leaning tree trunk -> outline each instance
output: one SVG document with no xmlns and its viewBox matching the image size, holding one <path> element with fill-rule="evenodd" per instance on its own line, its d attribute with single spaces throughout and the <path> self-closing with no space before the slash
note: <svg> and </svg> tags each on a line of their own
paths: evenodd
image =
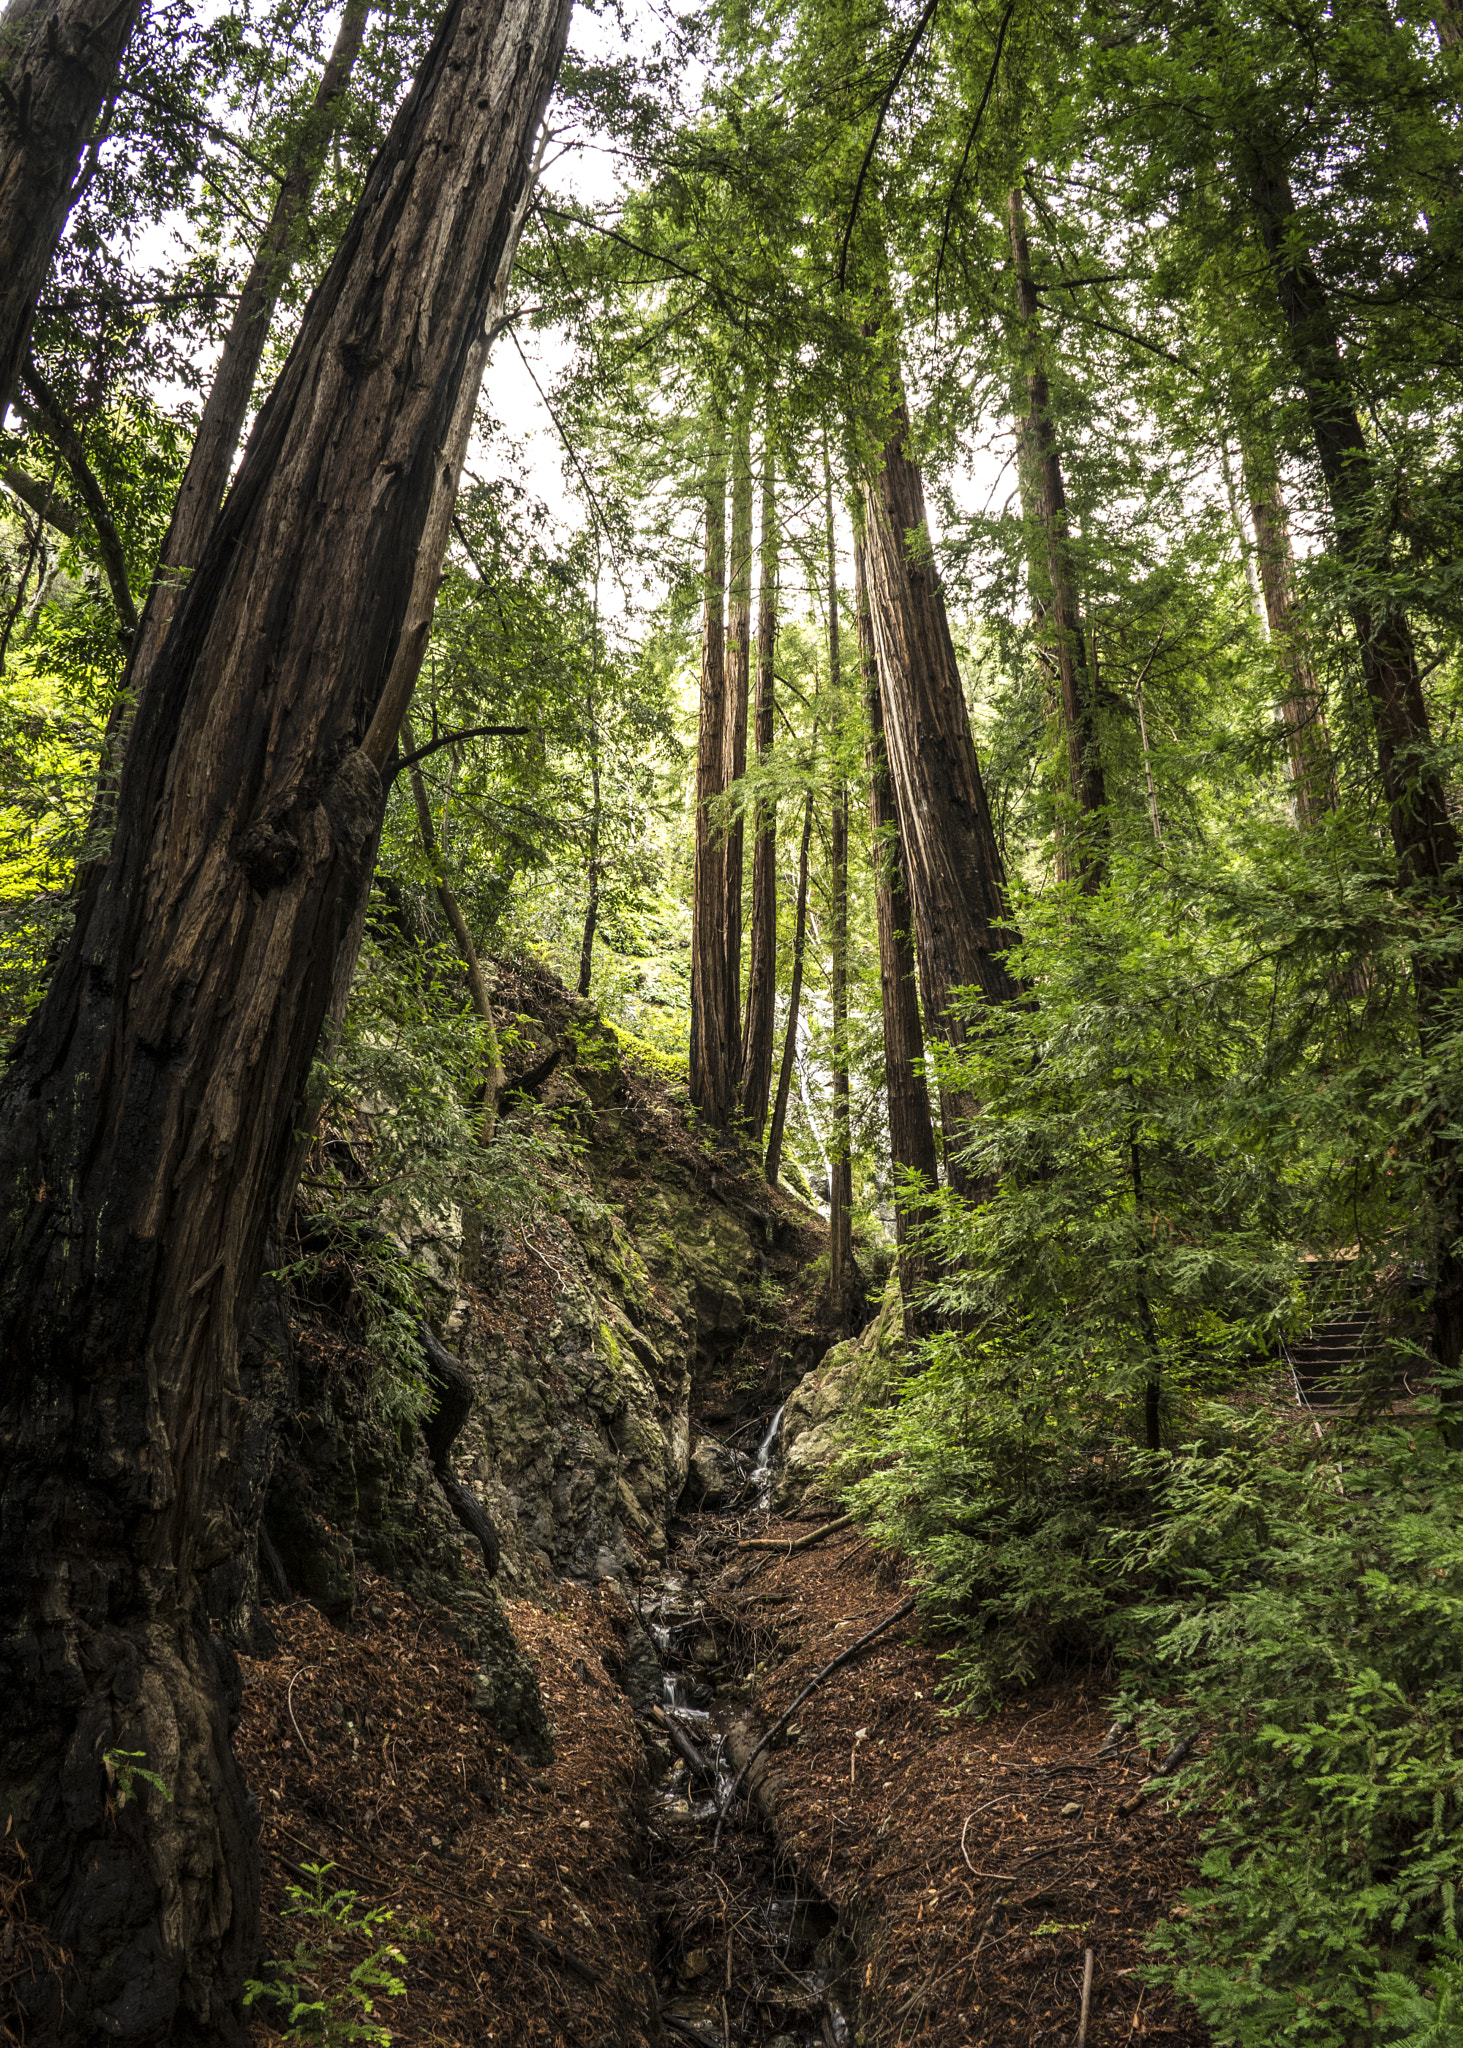
<svg viewBox="0 0 1463 2048">
<path fill-rule="evenodd" d="M 938 1166 L 928 1090 L 923 1071 L 924 1046 L 915 978 L 916 964 L 898 821 L 888 767 L 880 684 L 867 591 L 862 540 L 855 536 L 855 595 L 861 674 L 866 715 L 870 826 L 879 953 L 890 1161 L 895 1180 L 896 1239 L 906 1332 L 911 1337 L 925 1336 L 934 1325 L 920 1299 L 930 1274 L 915 1241 L 921 1218 L 920 1185 L 933 1192 L 938 1182 Z"/>
<path fill-rule="evenodd" d="M 691 1101 L 711 1128 L 724 1128 L 733 1112 L 739 1048 L 728 1025 L 735 1017 L 735 999 L 729 987 L 724 932 L 724 847 L 713 806 L 725 787 L 727 712 L 725 626 L 726 549 L 725 544 L 726 481 L 724 441 L 718 428 L 708 453 L 705 517 L 703 635 L 696 771 L 689 1082 Z"/>
<path fill-rule="evenodd" d="M 13 0 L 0 18 L 0 418 L 11 398 L 26 354 L 36 302 L 82 180 L 77 175 L 84 148 L 106 122 L 103 107 L 115 93 L 121 57 L 141 8 L 138 0 Z"/>
<path fill-rule="evenodd" d="M 831 894 L 832 1126 L 830 1134 L 830 1311 L 838 1327 L 846 1326 L 856 1277 L 853 1264 L 850 1098 L 847 1045 L 848 1003 L 848 799 L 846 783 L 836 763 L 831 798 L 830 865 Z M 842 673 L 831 468 L 825 435 L 823 458 L 825 492 L 829 674 L 835 732 L 839 728 Z"/>
<path fill-rule="evenodd" d="M 1372 463 L 1330 303 L 1307 249 L 1297 235 L 1297 211 L 1287 172 L 1275 152 L 1257 137 L 1246 137 L 1239 150 L 1261 236 L 1268 254 L 1297 382 L 1305 398 L 1332 517 L 1337 554 L 1352 576 L 1351 612 L 1371 710 L 1380 772 L 1401 882 L 1429 897 L 1456 923 L 1463 911 L 1457 867 L 1459 848 L 1435 754 L 1409 619 L 1387 587 L 1394 553 L 1378 504 Z M 1440 1365 L 1451 1373 L 1463 1352 L 1463 1155 L 1445 1110 L 1436 1113 L 1432 1151 L 1431 1192 L 1436 1216 L 1435 1339 Z M 1444 1057 L 1452 1029 L 1451 1000 L 1463 978 L 1463 948 L 1457 942 L 1418 950 L 1412 967 L 1423 1050 Z"/>
<path fill-rule="evenodd" d="M 422 538 L 435 509 L 463 380 L 480 357 L 483 318 L 528 165 L 524 145 L 545 103 L 567 31 L 568 0 L 453 0 L 250 441 L 238 478 L 142 693 L 109 860 L 91 872 L 47 997 L 22 1036 L 0 1096 L 0 1177 L 5 1253 L 0 1278 L 0 1671 L 8 1711 L 0 1740 L 0 1796 L 34 1868 L 33 1903 L 74 1957 L 66 1983 L 31 1987 L 33 2039 L 203 2045 L 244 2039 L 237 1998 L 257 1948 L 257 1822 L 229 1749 L 238 1674 L 202 1619 L 199 1579 L 241 1540 L 220 1506 L 236 1411 L 239 1343 L 292 1148 L 319 1029 L 368 884 L 386 766 L 404 708 L 401 650 Z M 137 1751 L 169 1787 L 108 1811 L 107 1751 Z"/>
<path fill-rule="evenodd" d="M 310 204 L 330 143 L 344 110 L 345 95 L 369 18 L 371 0 L 347 0 L 336 38 L 236 306 L 190 454 L 159 561 L 157 580 L 143 623 L 144 659 L 149 660 L 165 635 L 186 573 L 197 564 L 221 503 L 280 292 L 294 267 L 298 227 Z"/>
<path fill-rule="evenodd" d="M 775 1032 L 777 909 L 776 864 L 776 803 L 759 797 L 754 812 L 751 926 L 747 995 L 742 1040 L 741 1105 L 743 1119 L 755 1140 L 761 1142 L 767 1116 Z M 775 734 L 775 659 L 778 563 L 773 446 L 769 426 L 762 453 L 761 518 L 754 740 L 758 768 L 770 767 Z"/>
<path fill-rule="evenodd" d="M 728 561 L 728 607 L 725 663 L 726 719 L 723 741 L 723 786 L 728 788 L 745 775 L 751 663 L 752 513 L 753 489 L 750 437 L 750 409 L 743 406 L 734 420 L 731 457 L 731 528 Z M 740 809 L 728 820 L 723 848 L 723 940 L 726 956 L 726 992 L 730 1006 L 729 1033 L 735 1062 L 734 1087 L 740 1084 L 742 915 L 744 871 L 744 826 Z"/>
<path fill-rule="evenodd" d="M 1059 842 L 1064 854 L 1069 837 L 1077 840 L 1073 870 L 1085 894 L 1094 892 L 1102 881 L 1106 861 L 1098 836 L 1107 796 L 1095 721 L 1094 690 L 1081 619 L 1080 604 L 1035 286 L 1032 278 L 1023 199 L 1019 186 L 1009 194 L 1009 213 L 1021 355 L 1025 371 L 1029 412 L 1019 430 L 1025 442 L 1022 482 L 1036 487 L 1036 504 L 1022 507 L 1029 524 L 1035 526 L 1030 552 L 1037 606 L 1054 640 L 1072 817 L 1064 823 Z"/>
<path fill-rule="evenodd" d="M 926 1026 L 958 1050 L 971 1028 L 956 1006 L 956 991 L 970 991 L 990 1004 L 1018 1000 L 1023 992 L 1004 955 L 1018 940 L 1007 898 L 1004 871 L 981 779 L 943 597 L 931 555 L 921 472 L 904 450 L 909 428 L 902 397 L 895 396 L 879 474 L 865 485 L 865 553 L 889 760 L 911 897 Z M 946 1086 L 941 1092 L 946 1168 L 951 1187 L 969 1192 L 976 1184 L 960 1156 L 975 1106 L 965 1091 Z"/>
</svg>

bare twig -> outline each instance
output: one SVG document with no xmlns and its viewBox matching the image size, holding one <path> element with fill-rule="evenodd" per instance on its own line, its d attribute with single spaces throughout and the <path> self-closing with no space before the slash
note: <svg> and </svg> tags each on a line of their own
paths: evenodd
<svg viewBox="0 0 1463 2048">
<path fill-rule="evenodd" d="M 867 1645 L 914 1610 L 917 1601 L 912 1595 L 857 1640 L 819 1670 L 759 1741 L 738 1773 L 722 1805 L 713 1839 L 712 1852 L 714 1858 L 726 1816 L 730 1811 L 753 1764 L 762 1752 L 790 1723 L 795 1712 L 828 1677 L 851 1661 Z"/>
<path fill-rule="evenodd" d="M 287 1693 L 287 1706 L 292 1724 L 306 1754 L 313 1760 L 313 1751 L 308 1741 L 304 1736 L 293 1710 L 292 1701 L 293 1690 L 300 1676 L 305 1675 L 307 1667 L 302 1667 L 291 1678 Z"/>
<path fill-rule="evenodd" d="M 1094 1967 L 1094 1951 L 1089 1947 L 1085 1952 L 1079 2024 L 1076 2048 L 1086 2048 Z"/>
</svg>

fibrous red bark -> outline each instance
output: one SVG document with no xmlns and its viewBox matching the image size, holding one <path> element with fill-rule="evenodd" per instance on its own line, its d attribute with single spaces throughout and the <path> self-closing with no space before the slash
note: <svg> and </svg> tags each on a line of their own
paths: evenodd
<svg viewBox="0 0 1463 2048">
<path fill-rule="evenodd" d="M 725 665 L 726 719 L 723 740 L 723 788 L 729 788 L 745 775 L 751 665 L 752 533 L 753 488 L 749 410 L 742 409 L 734 420 L 731 456 L 731 522 L 728 558 L 728 599 Z M 745 832 L 740 810 L 728 820 L 723 848 L 722 914 L 727 998 L 730 1004 L 729 1035 L 734 1054 L 734 1088 L 740 1081 L 742 918 Z"/>
<path fill-rule="evenodd" d="M 993 1004 L 1017 1000 L 1022 992 L 1004 957 L 1019 938 L 1009 909 L 1003 867 L 981 778 L 942 592 L 930 548 L 922 475 L 907 451 L 908 416 L 897 387 L 891 399 L 880 470 L 865 484 L 865 544 L 870 604 L 883 695 L 886 741 L 913 911 L 924 1015 L 928 1031 L 958 1048 L 970 1030 L 954 999 L 959 990 Z M 957 1153 L 968 1137 L 974 1105 L 962 1090 L 945 1087 L 941 1093 L 946 1169 L 952 1186 L 962 1190 L 975 1184 Z"/>
<path fill-rule="evenodd" d="M 759 799 L 754 812 L 751 923 L 747 993 L 742 1039 L 741 1106 L 743 1119 L 754 1138 L 761 1141 L 767 1115 L 773 1057 L 775 1025 L 777 912 L 775 804 Z M 769 431 L 763 447 L 761 483 L 761 516 L 755 704 L 753 718 L 757 766 L 768 767 L 773 746 L 776 712 L 774 667 L 777 626 L 778 551 L 772 439 Z"/>
<path fill-rule="evenodd" d="M 241 1541 L 220 1503 L 237 1411 L 239 1341 L 290 1162 L 310 1064 L 368 888 L 386 766 L 411 684 L 422 544 L 440 506 L 463 382 L 482 358 L 483 322 L 528 167 L 525 145 L 545 103 L 567 31 L 568 0 L 453 0 L 248 445 L 237 480 L 141 694 L 110 855 L 87 876 L 70 941 L 0 1092 L 0 1356 L 0 1676 L 8 1711 L 0 1739 L 0 1797 L 35 1867 L 34 1901 L 75 1958 L 67 1983 L 34 1987 L 32 2037 L 49 2041 L 212 2044 L 245 2038 L 237 2004 L 245 1970 L 257 1961 L 256 1823 L 228 1746 L 237 1674 L 201 1614 L 200 1579 Z M 167 1781 L 171 1802 L 145 1790 L 114 1818 L 106 1807 L 105 1751 L 137 1751 Z"/>
<path fill-rule="evenodd" d="M 299 225 L 310 204 L 331 137 L 343 113 L 345 95 L 369 17 L 371 0 L 346 0 L 334 44 L 235 308 L 196 434 L 159 561 L 158 578 L 144 622 L 145 659 L 150 659 L 173 614 L 183 574 L 197 564 L 222 500 L 280 292 L 294 267 Z"/>
<path fill-rule="evenodd" d="M 830 806 L 831 956 L 830 993 L 833 1031 L 831 1052 L 833 1117 L 830 1139 L 829 1291 L 831 1315 L 840 1327 L 847 1322 L 856 1283 L 852 1247 L 852 1198 L 850 1096 L 847 1044 L 848 1007 L 848 788 L 836 765 Z M 834 727 L 838 727 L 842 677 L 841 644 L 831 469 L 825 437 L 824 455 L 829 681 Z"/>
</svg>

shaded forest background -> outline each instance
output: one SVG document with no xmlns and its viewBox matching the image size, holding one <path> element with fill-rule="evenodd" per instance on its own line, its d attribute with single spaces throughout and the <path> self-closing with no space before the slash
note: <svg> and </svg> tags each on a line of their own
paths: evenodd
<svg viewBox="0 0 1463 2048">
<path fill-rule="evenodd" d="M 570 518 L 537 501 L 512 420 L 453 412 L 467 467 L 399 576 L 421 630 L 406 717 L 379 757 L 386 799 L 353 973 L 314 1052 L 310 1115 L 369 1116 L 370 1144 L 317 1191 L 343 1233 L 451 1204 L 505 1226 L 539 1200 L 542 1160 L 497 1111 L 514 1022 L 493 1012 L 494 961 L 548 963 L 691 1108 L 708 1147 L 743 1148 L 830 1213 L 830 1309 L 856 1328 L 877 1243 L 897 1237 L 911 1354 L 873 1390 L 848 1497 L 878 1538 L 912 1562 L 926 1610 L 960 1635 L 951 1696 L 977 1706 L 1072 1654 L 1101 1654 L 1149 1726 L 1219 1731 L 1187 1782 L 1218 1818 L 1191 1914 L 1163 1932 L 1164 1966 L 1225 2042 L 1444 2044 L 1463 2024 L 1457 1924 L 1460 1535 L 1459 797 L 1463 48 L 1457 11 L 1367 4 L 1046 6 L 1041 1 L 728 5 L 676 17 L 599 15 L 569 57 L 482 282 L 480 352 L 520 351 L 560 443 Z M 22 1052 L 90 885 L 126 835 L 124 768 L 143 675 L 190 594 L 237 451 L 267 393 L 292 389 L 312 292 L 329 278 L 437 19 L 353 3 L 202 14 L 174 4 L 140 14 L 75 179 L 66 229 L 30 327 L 0 445 L 0 1007 Z M 412 1260 L 363 1251 L 360 1311 L 386 1413 L 425 1414 Z M 1368 1328 L 1324 1431 L 1285 1400 L 1298 1336 L 1343 1309 Z M 611 168 L 576 183 L 559 160 L 577 150 Z"/>
</svg>

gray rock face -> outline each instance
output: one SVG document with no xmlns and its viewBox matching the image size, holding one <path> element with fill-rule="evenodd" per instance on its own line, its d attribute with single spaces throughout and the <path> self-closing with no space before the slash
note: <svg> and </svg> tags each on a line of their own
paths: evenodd
<svg viewBox="0 0 1463 2048">
<path fill-rule="evenodd" d="M 460 1294 L 443 1334 L 477 1381 L 477 1400 L 452 1454 L 454 1470 L 482 1502 L 501 1539 L 504 1589 L 521 1594 L 553 1577 L 634 1577 L 666 1554 L 665 1523 L 687 1484 L 691 1463 L 689 1414 L 693 1372 L 724 1354 L 746 1328 L 745 1292 L 759 1271 L 759 1219 L 720 1200 L 629 1097 L 616 1041 L 589 1006 L 549 990 L 531 1024 L 519 1019 L 522 1043 L 532 1047 L 533 1072 L 549 1069 L 534 1098 L 590 1146 L 583 1156 L 589 1183 L 564 1188 L 560 1214 L 539 1219 L 529 1249 L 510 1247 L 489 1301 Z"/>
<path fill-rule="evenodd" d="M 861 1333 L 828 1351 L 820 1367 L 807 1375 L 785 1404 L 771 1504 L 776 1514 L 790 1513 L 819 1492 L 827 1493 L 835 1464 L 848 1451 L 851 1417 L 873 1387 L 892 1372 L 903 1343 L 903 1313 L 897 1278 L 890 1279 L 877 1314 Z"/>
<path fill-rule="evenodd" d="M 684 1496 L 688 1505 L 715 1508 L 726 1504 L 743 1486 L 748 1470 L 747 1461 L 713 1437 L 701 1436 L 692 1452 Z"/>
</svg>

